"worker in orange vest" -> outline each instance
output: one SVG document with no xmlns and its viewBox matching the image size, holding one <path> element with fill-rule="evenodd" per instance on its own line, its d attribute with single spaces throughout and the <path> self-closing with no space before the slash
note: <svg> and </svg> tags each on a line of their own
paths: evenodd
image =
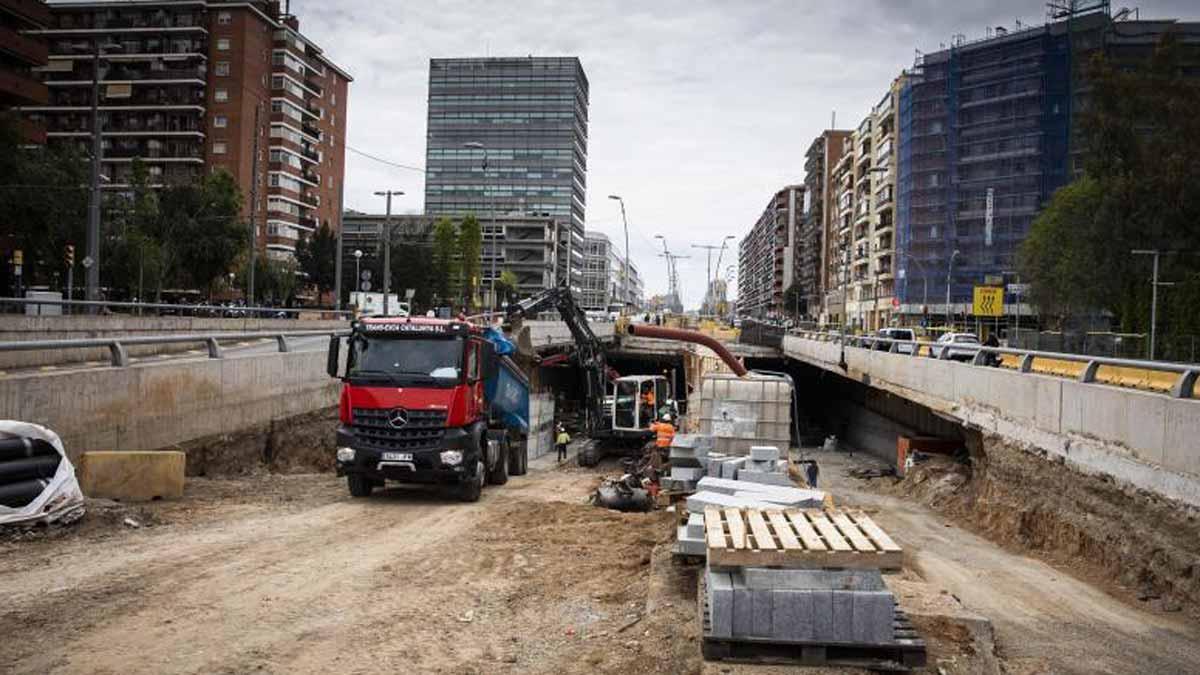
<svg viewBox="0 0 1200 675">
<path fill-rule="evenodd" d="M 666 449 L 671 446 L 676 430 L 671 420 L 671 416 L 668 414 L 662 416 L 661 420 L 651 425 L 651 430 L 655 432 L 656 436 L 656 447 L 660 449 Z"/>
</svg>

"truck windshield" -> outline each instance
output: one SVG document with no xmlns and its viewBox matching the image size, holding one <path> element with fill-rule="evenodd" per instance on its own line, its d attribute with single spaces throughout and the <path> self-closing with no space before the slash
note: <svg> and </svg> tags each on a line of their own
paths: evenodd
<svg viewBox="0 0 1200 675">
<path fill-rule="evenodd" d="M 454 384 L 460 380 L 463 351 L 462 338 L 415 338 L 369 337 L 358 336 L 351 342 L 349 378 L 370 378 L 375 377 L 406 384 L 432 381 L 439 384 Z"/>
</svg>

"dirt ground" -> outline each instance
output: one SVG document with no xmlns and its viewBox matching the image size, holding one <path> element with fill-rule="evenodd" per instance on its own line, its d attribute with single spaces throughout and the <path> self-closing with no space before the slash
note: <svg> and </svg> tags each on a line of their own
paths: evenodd
<svg viewBox="0 0 1200 675">
<path fill-rule="evenodd" d="M 795 669 L 702 662 L 694 592 L 700 568 L 678 564 L 668 553 L 675 513 L 621 514 L 592 507 L 585 498 L 605 471 L 555 465 L 545 458 L 504 487 L 487 489 L 480 503 L 465 504 L 431 490 L 392 489 L 366 500 L 350 499 L 343 483 L 327 473 L 189 479 L 184 499 L 133 506 L 94 500 L 84 521 L 68 529 L 0 535 L 0 673 L 231 673 L 380 672 L 491 673 L 523 672 L 780 673 Z M 1200 640 L 1178 619 L 1135 609 L 1039 561 L 1013 554 L 942 520 L 929 509 L 845 477 L 841 457 L 822 458 L 823 475 L 840 502 L 862 505 L 909 550 L 910 567 L 887 581 L 930 644 L 930 672 L 1183 672 L 1200 661 Z"/>
</svg>

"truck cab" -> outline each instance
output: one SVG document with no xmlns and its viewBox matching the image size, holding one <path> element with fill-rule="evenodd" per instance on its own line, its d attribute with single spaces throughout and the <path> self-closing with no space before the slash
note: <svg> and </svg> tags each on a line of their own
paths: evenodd
<svg viewBox="0 0 1200 675">
<path fill-rule="evenodd" d="M 350 493 L 357 497 L 369 496 L 374 488 L 390 482 L 451 485 L 465 501 L 476 501 L 485 483 L 505 484 L 510 467 L 523 474 L 524 464 L 514 458 L 513 435 L 494 414 L 489 389 L 493 397 L 500 366 L 494 343 L 486 339 L 481 329 L 464 321 L 409 317 L 380 317 L 354 322 L 348 342 L 344 373 L 340 373 L 340 338 L 331 339 L 328 365 L 329 375 L 343 379 L 339 402 L 339 423 L 336 433 L 336 466 L 338 475 L 347 477 Z"/>
</svg>

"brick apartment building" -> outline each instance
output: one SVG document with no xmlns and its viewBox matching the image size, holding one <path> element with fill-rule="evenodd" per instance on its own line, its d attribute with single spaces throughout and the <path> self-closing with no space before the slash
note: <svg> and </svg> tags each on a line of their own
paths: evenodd
<svg viewBox="0 0 1200 675">
<path fill-rule="evenodd" d="M 243 191 L 245 217 L 254 219 L 257 245 L 272 258 L 291 258 L 299 239 L 324 224 L 339 228 L 340 194 L 343 176 L 348 85 L 352 79 L 299 31 L 299 20 L 275 3 L 258 0 L 219 2 L 208 0 L 134 0 L 119 2 L 61 0 L 51 2 L 48 27 L 25 32 L 47 41 L 50 63 L 39 70 L 50 96 L 47 104 L 24 107 L 32 121 L 45 126 L 49 142 L 76 142 L 86 151 L 91 137 L 92 85 L 99 70 L 103 145 L 102 172 L 111 188 L 126 187 L 134 157 L 146 163 L 155 186 L 193 181 L 206 172 L 224 169 L 233 175 Z"/>
<path fill-rule="evenodd" d="M 799 184 L 787 186 L 775 193 L 757 222 L 739 244 L 738 263 L 738 311 L 741 315 L 759 318 L 777 318 L 784 313 L 784 294 L 797 279 L 796 260 L 804 257 L 798 253 L 805 197 L 805 185 Z M 791 306 L 788 311 L 796 311 Z"/>
<path fill-rule="evenodd" d="M 44 28 L 50 21 L 50 12 L 45 3 L 38 0 L 0 0 L 0 115 L 19 106 L 44 105 L 48 100 L 49 94 L 46 86 L 40 82 L 34 74 L 32 69 L 44 66 L 47 61 L 47 47 L 38 37 L 24 33 Z M 45 130 L 39 126 L 23 119 L 20 123 L 26 140 L 32 143 L 45 143 Z"/>
</svg>

